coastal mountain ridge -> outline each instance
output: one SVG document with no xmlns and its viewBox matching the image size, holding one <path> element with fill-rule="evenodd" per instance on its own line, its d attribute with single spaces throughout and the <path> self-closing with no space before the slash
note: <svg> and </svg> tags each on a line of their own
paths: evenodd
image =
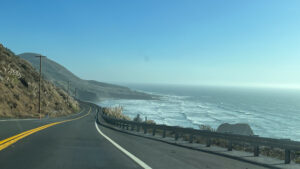
<svg viewBox="0 0 300 169">
<path fill-rule="evenodd" d="M 47 57 L 42 59 L 43 70 L 42 70 L 44 78 L 66 91 L 68 91 L 68 80 L 70 83 L 70 87 L 69 91 L 71 95 L 75 96 L 75 93 L 77 99 L 88 101 L 96 102 L 100 101 L 104 99 L 152 99 L 152 96 L 142 92 L 134 91 L 126 87 L 121 86 L 107 83 L 100 82 L 93 80 L 84 80 L 75 75 L 70 71 L 63 66 Z M 30 62 L 35 69 L 39 69 L 39 58 L 35 57 L 40 54 L 32 53 L 23 53 L 18 55 L 22 58 Z M 76 92 L 74 91 L 76 87 Z"/>
</svg>

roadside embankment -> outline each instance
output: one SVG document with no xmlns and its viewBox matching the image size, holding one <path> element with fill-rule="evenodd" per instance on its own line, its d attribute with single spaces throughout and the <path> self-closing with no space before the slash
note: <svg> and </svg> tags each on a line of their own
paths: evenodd
<svg viewBox="0 0 300 169">
<path fill-rule="evenodd" d="M 17 56 L 11 51 L 0 44 L 0 113 L 0 118 L 34 118 L 39 117 L 39 73 L 34 69 L 30 63 L 22 59 Z M 78 111 L 79 106 L 77 101 L 76 101 L 65 92 L 54 85 L 50 82 L 45 80 L 42 77 L 41 84 L 41 105 L 42 109 L 41 114 L 42 117 L 48 116 L 55 117 L 71 114 Z"/>
</svg>

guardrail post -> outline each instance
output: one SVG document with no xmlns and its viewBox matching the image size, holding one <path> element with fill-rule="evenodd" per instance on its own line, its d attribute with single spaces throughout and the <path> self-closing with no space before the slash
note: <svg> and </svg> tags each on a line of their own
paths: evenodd
<svg viewBox="0 0 300 169">
<path fill-rule="evenodd" d="M 178 139 L 178 132 L 175 131 L 175 141 L 179 140 Z"/>
<path fill-rule="evenodd" d="M 122 123 L 122 129 L 126 128 L 125 127 L 125 123 Z"/>
<path fill-rule="evenodd" d="M 210 147 L 211 145 L 211 138 L 208 137 L 206 140 L 206 147 Z"/>
<path fill-rule="evenodd" d="M 190 134 L 189 143 L 193 143 L 193 136 L 194 138 L 193 134 Z"/>
<path fill-rule="evenodd" d="M 126 130 L 129 130 L 129 124 L 126 124 Z"/>
<path fill-rule="evenodd" d="M 137 124 L 137 132 L 140 132 L 140 126 L 141 125 Z"/>
<path fill-rule="evenodd" d="M 255 157 L 259 156 L 259 145 L 255 144 L 253 148 L 254 155 Z M 253 135 L 253 137 L 259 137 L 259 135 Z"/>
<path fill-rule="evenodd" d="M 232 141 L 228 140 L 228 151 L 232 151 Z"/>
<path fill-rule="evenodd" d="M 162 137 L 165 138 L 166 136 L 166 129 L 163 129 L 163 133 Z"/>
<path fill-rule="evenodd" d="M 254 155 L 255 157 L 259 156 L 259 147 L 260 146 L 256 145 L 254 147 Z"/>
<path fill-rule="evenodd" d="M 156 128 L 154 126 L 152 133 L 153 136 L 155 136 L 156 132 Z"/>
<path fill-rule="evenodd" d="M 147 132 L 147 126 L 145 124 L 144 129 L 144 134 L 148 133 Z"/>
<path fill-rule="evenodd" d="M 291 160 L 291 151 L 288 149 L 286 149 L 285 152 L 285 164 L 289 164 Z"/>
<path fill-rule="evenodd" d="M 135 130 L 134 129 L 134 124 L 131 124 L 131 131 Z"/>
</svg>

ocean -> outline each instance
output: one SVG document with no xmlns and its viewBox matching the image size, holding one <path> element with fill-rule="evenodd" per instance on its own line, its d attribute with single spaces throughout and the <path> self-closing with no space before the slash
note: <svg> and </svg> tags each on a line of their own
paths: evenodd
<svg viewBox="0 0 300 169">
<path fill-rule="evenodd" d="M 242 88 L 218 87 L 202 87 L 180 86 L 154 85 L 127 85 L 132 89 L 160 96 L 159 100 L 106 100 L 98 104 L 104 106 L 117 106 L 119 105 L 124 107 L 124 113 L 133 119 L 138 113 L 143 118 L 154 120 L 156 123 L 174 126 L 191 127 L 199 130 L 199 125 L 208 125 L 215 129 L 222 123 L 248 123 L 251 127 L 256 135 L 265 137 L 290 139 L 300 141 L 300 90 L 284 89 Z"/>
</svg>

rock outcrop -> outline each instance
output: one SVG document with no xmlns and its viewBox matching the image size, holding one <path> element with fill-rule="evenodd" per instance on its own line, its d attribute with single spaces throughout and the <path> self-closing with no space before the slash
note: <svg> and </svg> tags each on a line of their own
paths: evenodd
<svg viewBox="0 0 300 169">
<path fill-rule="evenodd" d="M 253 130 L 251 128 L 249 124 L 241 123 L 233 124 L 223 123 L 225 124 L 221 124 L 217 129 L 217 132 L 228 133 L 243 135 L 254 135 Z"/>
</svg>

